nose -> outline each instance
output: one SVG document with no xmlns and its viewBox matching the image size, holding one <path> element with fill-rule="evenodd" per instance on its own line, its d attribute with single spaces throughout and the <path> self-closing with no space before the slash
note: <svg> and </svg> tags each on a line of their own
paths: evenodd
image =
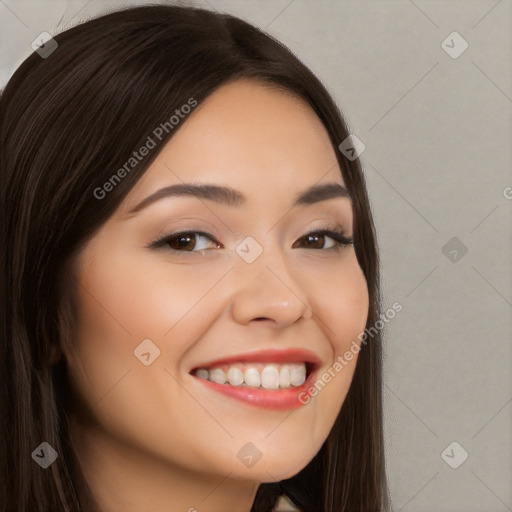
<svg viewBox="0 0 512 512">
<path fill-rule="evenodd" d="M 278 256 L 275 250 L 272 255 L 267 249 L 256 261 L 249 264 L 243 261 L 239 261 L 232 277 L 236 283 L 232 301 L 231 311 L 234 320 L 241 324 L 246 325 L 253 321 L 265 321 L 278 327 L 284 327 L 293 323 L 302 318 L 309 320 L 312 316 L 312 310 L 308 302 L 307 295 L 296 279 L 288 269 L 282 257 Z"/>
</svg>

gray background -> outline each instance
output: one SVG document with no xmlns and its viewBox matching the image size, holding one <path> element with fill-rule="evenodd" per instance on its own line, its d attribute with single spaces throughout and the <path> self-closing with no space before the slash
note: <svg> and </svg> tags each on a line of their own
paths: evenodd
<svg viewBox="0 0 512 512">
<path fill-rule="evenodd" d="M 388 1 L 207 1 L 193 4 L 235 14 L 270 32 L 290 47 L 324 82 L 343 110 L 351 130 L 367 147 L 361 155 L 376 223 L 380 247 L 385 309 L 398 300 L 404 308 L 387 326 L 385 340 L 385 426 L 390 487 L 395 510 L 407 512 L 512 512 L 512 321 L 511 236 L 512 182 L 512 1 Z M 4 85 L 18 65 L 31 51 L 30 43 L 43 31 L 53 34 L 112 7 L 144 3 L 120 1 L 28 1 L 0 0 L 0 87 Z M 453 35 L 441 44 L 455 30 L 470 46 L 454 59 L 442 47 L 462 48 Z M 470 456 L 456 470 L 449 466 L 460 462 L 465 449 Z M 445 450 L 455 440 L 459 445 Z"/>
</svg>

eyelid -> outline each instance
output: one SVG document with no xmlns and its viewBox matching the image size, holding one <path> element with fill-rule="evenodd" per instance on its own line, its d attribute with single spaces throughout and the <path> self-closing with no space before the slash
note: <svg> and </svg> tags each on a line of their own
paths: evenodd
<svg viewBox="0 0 512 512">
<path fill-rule="evenodd" d="M 295 243 L 313 234 L 319 234 L 330 238 L 335 241 L 335 246 L 324 249 L 310 249 L 318 252 L 322 252 L 339 250 L 349 245 L 353 245 L 353 238 L 347 235 L 343 226 L 338 222 L 332 221 L 321 227 L 312 228 L 302 235 L 298 237 Z M 191 234 L 198 235 L 210 239 L 212 243 L 218 244 L 223 248 L 223 244 L 218 241 L 214 235 L 205 231 L 200 228 L 188 227 L 176 231 L 162 236 L 152 242 L 145 247 L 150 248 L 161 248 L 165 249 L 169 241 L 182 235 Z M 203 254 L 210 249 L 204 249 L 189 251 L 181 251 L 167 247 L 168 250 L 174 253 L 184 253 L 188 254 L 201 253 Z"/>
<path fill-rule="evenodd" d="M 191 228 L 179 229 L 176 231 L 163 235 L 147 245 L 146 248 L 160 248 L 164 247 L 170 239 L 175 238 L 181 235 L 189 234 L 193 234 L 202 236 L 209 239 L 214 243 L 222 245 L 212 234 L 205 231 L 200 228 L 195 228 Z M 180 252 L 185 253 L 191 253 L 205 251 L 203 250 L 199 251 L 172 251 L 178 253 Z"/>
</svg>

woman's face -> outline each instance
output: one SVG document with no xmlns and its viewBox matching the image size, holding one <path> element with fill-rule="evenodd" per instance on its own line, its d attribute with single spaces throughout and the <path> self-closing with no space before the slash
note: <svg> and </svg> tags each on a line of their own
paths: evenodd
<svg viewBox="0 0 512 512">
<path fill-rule="evenodd" d="M 353 246 L 340 244 L 321 230 L 341 230 L 351 239 L 353 224 L 351 200 L 342 194 L 343 179 L 327 132 L 310 107 L 296 97 L 244 79 L 221 87 L 185 119 L 176 134 L 161 150 L 158 157 L 116 211 L 88 243 L 76 260 L 77 290 L 77 330 L 72 350 L 65 353 L 78 404 L 73 415 L 98 437 L 104 436 L 130 452 L 185 470 L 215 473 L 264 482 L 288 478 L 300 471 L 320 449 L 335 421 L 350 385 L 358 356 L 336 372 L 332 366 L 365 328 L 368 308 L 368 289 Z M 164 195 L 151 201 L 143 201 L 162 188 L 187 184 L 235 189 L 235 193 Z M 295 201 L 310 189 L 330 184 L 337 186 L 334 194 L 311 193 L 296 205 Z M 311 397 L 307 390 L 326 374 L 319 391 Z M 159 243 L 154 242 L 177 232 L 183 234 Z M 301 386 L 305 366 L 309 380 Z"/>
</svg>

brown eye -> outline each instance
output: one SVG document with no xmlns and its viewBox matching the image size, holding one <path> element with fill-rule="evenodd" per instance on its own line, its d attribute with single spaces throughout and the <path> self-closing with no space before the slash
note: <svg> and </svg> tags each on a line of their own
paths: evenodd
<svg viewBox="0 0 512 512">
<path fill-rule="evenodd" d="M 174 237 L 168 240 L 168 244 L 172 249 L 177 250 L 193 250 L 196 244 L 195 236 L 185 235 L 179 235 L 181 236 Z"/>
<path fill-rule="evenodd" d="M 293 248 L 298 247 L 303 247 L 307 249 L 335 250 L 345 246 L 352 245 L 353 242 L 351 238 L 346 237 L 343 231 L 323 230 L 309 233 L 296 242 L 293 246 Z"/>
<path fill-rule="evenodd" d="M 306 248 L 321 249 L 324 247 L 325 239 L 325 235 L 321 234 L 309 234 L 303 238 Z"/>
<path fill-rule="evenodd" d="M 221 244 L 217 242 L 213 236 L 205 232 L 199 231 L 182 231 L 182 232 L 171 234 L 164 237 L 151 243 L 148 247 L 153 248 L 161 248 L 176 252 L 191 253 L 203 251 L 212 248 L 222 248 Z M 295 242 L 292 247 L 319 250 L 337 250 L 344 246 L 353 245 L 353 239 L 346 237 L 343 231 L 324 230 L 309 233 Z"/>
<path fill-rule="evenodd" d="M 150 247 L 157 248 L 163 248 L 177 252 L 197 252 L 208 249 L 212 246 L 219 248 L 220 244 L 210 235 L 208 233 L 197 231 L 191 231 L 187 232 L 182 232 L 168 235 L 150 244 Z"/>
</svg>

